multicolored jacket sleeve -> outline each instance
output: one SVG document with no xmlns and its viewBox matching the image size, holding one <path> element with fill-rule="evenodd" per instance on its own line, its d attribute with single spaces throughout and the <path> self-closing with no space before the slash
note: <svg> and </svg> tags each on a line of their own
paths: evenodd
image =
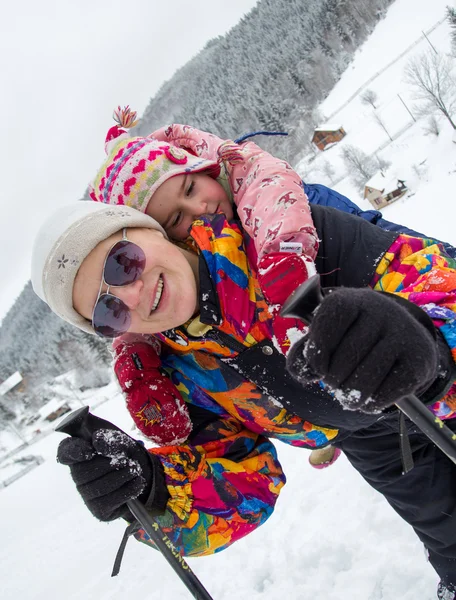
<svg viewBox="0 0 456 600">
<path fill-rule="evenodd" d="M 399 236 L 382 258 L 378 265 L 371 285 L 375 290 L 395 293 L 421 307 L 432 319 L 446 341 L 456 364 L 456 261 L 445 254 L 440 246 L 431 239 L 412 237 L 404 234 Z M 451 388 L 445 397 L 430 408 L 436 415 L 444 419 L 456 417 L 456 383 Z"/>
<path fill-rule="evenodd" d="M 285 482 L 285 477 L 279 464 L 274 446 L 266 439 L 247 430 L 234 418 L 217 418 L 192 438 L 192 445 L 172 446 L 149 450 L 160 458 L 164 467 L 166 482 L 170 496 L 165 515 L 155 518 L 181 554 L 188 556 L 202 556 L 220 551 L 257 528 L 271 515 L 279 493 Z M 134 536 L 141 541 L 149 543 L 148 535 L 142 529 Z"/>
<path fill-rule="evenodd" d="M 174 124 L 154 132 L 151 136 L 188 150 L 199 156 L 213 160 L 218 159 L 223 164 L 231 193 L 244 229 L 253 240 L 260 260 L 266 254 L 288 250 L 307 256 L 314 261 L 318 248 L 318 239 L 301 179 L 288 163 L 272 156 L 250 141 L 240 145 L 186 125 Z"/>
</svg>

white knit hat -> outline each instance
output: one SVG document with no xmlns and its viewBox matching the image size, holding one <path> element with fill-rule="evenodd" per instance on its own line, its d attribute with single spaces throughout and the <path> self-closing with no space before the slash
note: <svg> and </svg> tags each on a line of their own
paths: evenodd
<svg viewBox="0 0 456 600">
<path fill-rule="evenodd" d="M 72 300 L 74 280 L 83 261 L 98 244 L 123 228 L 148 228 L 160 231 L 167 238 L 165 231 L 154 219 L 136 210 L 126 206 L 113 206 L 87 201 L 80 201 L 75 203 L 61 207 L 48 218 L 41 227 L 36 237 L 33 248 L 31 281 L 34 291 L 50 307 L 53 312 L 66 321 L 91 334 L 96 334 L 91 324 L 74 309 Z"/>
</svg>

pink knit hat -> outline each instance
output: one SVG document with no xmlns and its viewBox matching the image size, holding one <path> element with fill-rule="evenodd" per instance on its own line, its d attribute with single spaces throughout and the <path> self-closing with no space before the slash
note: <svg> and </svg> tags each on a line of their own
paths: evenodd
<svg viewBox="0 0 456 600">
<path fill-rule="evenodd" d="M 119 124 L 109 129 L 105 143 L 106 159 L 89 188 L 91 198 L 95 201 L 113 205 L 126 205 L 145 213 L 149 202 L 154 193 L 165 181 L 177 175 L 204 171 L 213 178 L 217 178 L 220 173 L 220 167 L 218 162 L 197 157 L 184 150 L 159 141 L 152 137 L 131 137 L 125 129 L 131 128 L 137 123 L 136 112 L 130 110 L 129 106 L 119 108 L 113 112 L 113 118 Z"/>
</svg>

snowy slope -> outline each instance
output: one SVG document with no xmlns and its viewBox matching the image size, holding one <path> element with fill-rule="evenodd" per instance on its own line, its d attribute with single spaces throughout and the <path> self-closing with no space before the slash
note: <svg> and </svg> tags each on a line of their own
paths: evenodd
<svg viewBox="0 0 456 600">
<path fill-rule="evenodd" d="M 306 452 L 279 444 L 278 449 L 288 480 L 273 516 L 262 528 L 219 555 L 190 561 L 191 565 L 216 600 L 274 600 L 282 597 L 297 600 L 434 600 L 437 577 L 426 562 L 422 547 L 409 527 L 399 519 L 383 499 L 369 488 L 343 457 L 332 467 L 321 473 L 308 467 Z M 129 541 L 120 575 L 111 580 L 110 571 L 123 530 L 122 523 L 102 524 L 91 517 L 77 495 L 66 468 L 55 463 L 54 457 L 61 434 L 46 437 L 23 452 L 44 456 L 45 462 L 8 488 L 0 491 L 0 509 L 2 513 L 2 543 L 0 547 L 0 587 L 2 600 L 119 600 L 135 598 L 187 600 L 190 596 L 159 554 L 134 541 Z M 384 216 L 456 243 L 454 198 L 456 159 L 456 146 L 451 143 L 451 133 L 446 127 L 438 139 L 425 138 L 418 123 L 385 151 L 400 171 L 410 169 L 404 177 L 416 194 L 388 207 Z M 397 0 L 321 108 L 328 116 L 372 75 L 405 49 L 420 33 L 441 19 L 448 0 Z M 97 408 L 96 413 L 115 422 L 129 431 L 130 422 L 119 395 Z M 365 109 L 355 100 L 333 119 L 347 125 L 347 143 L 353 143 L 358 119 Z M 448 48 L 448 28 L 442 24 L 430 40 Z M 336 188 L 358 201 L 357 192 L 346 179 Z M 387 103 L 396 91 L 382 83 L 382 102 Z M 323 157 L 336 163 L 338 150 L 335 146 Z M 419 177 L 412 167 L 424 161 Z M 380 129 L 374 143 L 386 141 Z M 391 74 L 395 86 L 399 80 Z"/>
</svg>

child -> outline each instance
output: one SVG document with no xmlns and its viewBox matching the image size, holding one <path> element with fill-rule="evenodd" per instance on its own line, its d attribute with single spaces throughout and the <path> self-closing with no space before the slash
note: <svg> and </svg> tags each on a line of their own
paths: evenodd
<svg viewBox="0 0 456 600">
<path fill-rule="evenodd" d="M 167 511 L 158 520 L 181 550 L 194 555 L 220 550 L 267 519 L 283 480 L 264 434 L 299 446 L 322 447 L 330 440 L 343 450 L 352 464 L 413 528 L 428 549 L 430 561 L 442 579 L 441 597 L 455 598 L 456 466 L 411 424 L 408 428 L 415 468 L 403 475 L 398 442 L 399 432 L 394 401 L 413 392 L 454 427 L 456 410 L 454 380 L 456 288 L 456 265 L 435 243 L 384 231 L 360 219 L 321 206 L 311 208 L 321 247 L 315 263 L 324 287 L 338 288 L 324 299 L 311 325 L 303 353 L 303 341 L 294 344 L 286 362 L 303 386 L 287 377 L 284 358 L 272 344 L 275 322 L 266 305 L 255 273 L 249 266 L 239 226 L 227 223 L 222 214 L 195 221 L 190 233 L 196 255 L 168 244 L 160 234 L 160 226 L 148 217 L 128 208 L 78 202 L 76 207 L 62 207 L 43 227 L 35 243 L 32 280 L 35 291 L 59 316 L 88 332 L 109 330 L 110 336 L 126 332 L 153 333 L 165 323 L 170 329 L 156 334 L 164 346 L 162 362 L 187 403 L 194 428 L 186 444 L 144 451 L 125 436 L 112 439 L 96 431 L 91 445 L 68 437 L 59 448 L 59 459 L 70 466 L 78 489 L 92 512 L 105 521 L 125 514 L 125 500 L 138 496 L 147 506 Z M 145 342 L 131 356 L 138 378 L 144 371 L 141 365 Z M 267 279 L 265 290 L 285 283 Z M 292 279 L 287 279 L 283 296 L 292 291 Z M 110 461 L 120 454 L 133 462 Z M 60 269 L 62 255 L 66 256 L 65 270 Z M 334 397 L 327 387 L 340 388 Z M 311 382 L 317 376 L 325 386 Z M 292 407 L 294 414 L 288 413 L 282 406 Z M 302 261 L 295 256 L 296 271 Z M 306 354 L 310 363 L 302 369 Z"/>
</svg>

